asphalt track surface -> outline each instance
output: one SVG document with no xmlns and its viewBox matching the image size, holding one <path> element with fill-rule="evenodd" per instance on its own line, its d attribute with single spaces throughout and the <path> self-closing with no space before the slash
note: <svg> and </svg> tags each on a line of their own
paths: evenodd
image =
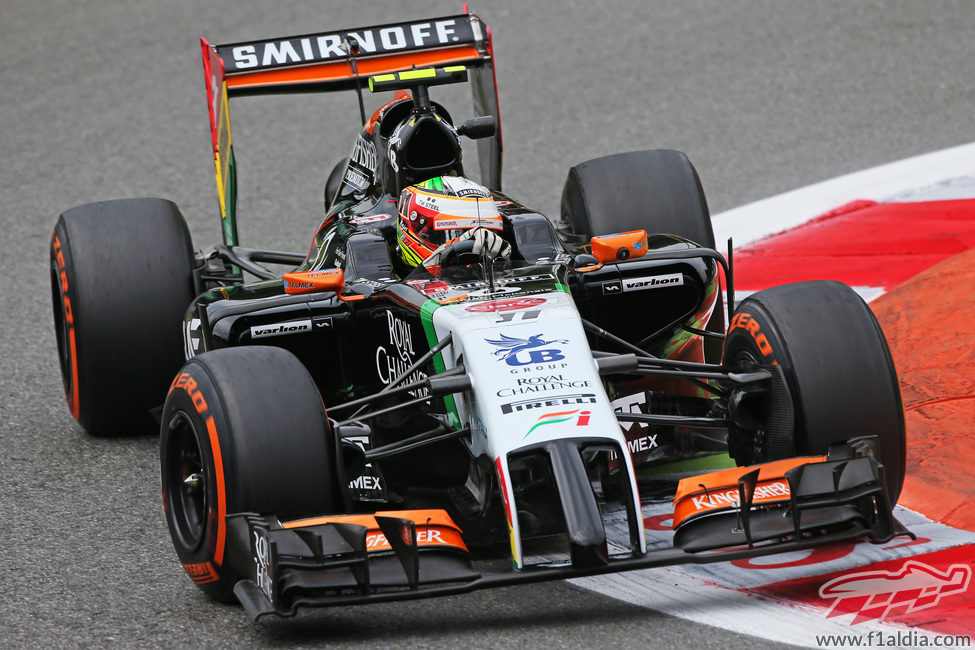
<svg viewBox="0 0 975 650">
<path fill-rule="evenodd" d="M 160 501 L 156 438 L 98 440 L 85 436 L 69 415 L 60 386 L 50 312 L 46 246 L 58 212 L 77 204 L 116 197 L 159 196 L 175 199 L 188 219 L 197 248 L 217 243 L 219 232 L 198 37 L 225 42 L 450 14 L 459 2 L 380 2 L 138 1 L 6 0 L 0 10 L 0 297 L 0 514 L 0 646 L 340 646 L 750 647 L 755 640 L 684 622 L 556 582 L 416 603 L 311 612 L 293 620 L 252 625 L 239 607 L 210 604 L 185 577 L 170 546 Z M 975 140 L 975 87 L 971 71 L 975 14 L 968 2 L 562 2 L 478 2 L 475 7 L 494 30 L 505 142 L 505 190 L 553 214 L 568 166 L 617 151 L 662 147 L 683 149 L 698 166 L 713 212 L 858 169 Z M 320 216 L 323 176 L 351 145 L 358 112 L 354 96 L 245 99 L 231 105 L 239 167 L 242 243 L 303 251 Z M 456 116 L 464 117 L 468 103 L 450 100 Z"/>
</svg>

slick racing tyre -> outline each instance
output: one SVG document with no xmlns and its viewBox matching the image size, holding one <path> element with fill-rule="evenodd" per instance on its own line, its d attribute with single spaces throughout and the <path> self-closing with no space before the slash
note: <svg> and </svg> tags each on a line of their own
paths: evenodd
<svg viewBox="0 0 975 650">
<path fill-rule="evenodd" d="M 776 389 L 746 397 L 741 407 L 756 424 L 752 431 L 733 429 L 729 435 L 729 449 L 739 466 L 793 456 L 824 454 L 831 443 L 868 435 L 878 436 L 880 461 L 884 465 L 888 492 L 892 505 L 897 501 L 905 478 L 906 446 L 904 414 L 897 376 L 885 337 L 873 313 L 854 291 L 840 282 L 814 281 L 779 286 L 755 293 L 740 303 L 731 322 L 725 344 L 724 363 L 738 372 L 759 366 L 777 368 L 792 398 L 784 404 L 775 398 Z M 787 426 L 791 409 L 793 426 Z"/>
<path fill-rule="evenodd" d="M 324 192 L 324 204 L 326 212 L 328 212 L 338 193 L 341 187 L 349 160 L 348 158 L 343 158 L 337 162 L 327 177 Z"/>
<path fill-rule="evenodd" d="M 304 366 L 293 354 L 278 347 L 250 346 L 206 352 L 186 362 L 174 381 L 165 403 L 161 426 L 160 454 L 163 499 L 168 526 L 179 559 L 190 578 L 212 599 L 228 600 L 236 583 L 244 575 L 247 566 L 233 566 L 234 560 L 249 553 L 249 540 L 230 536 L 225 515 L 242 512 L 271 513 L 284 520 L 338 512 L 339 494 L 334 467 L 334 441 L 318 389 Z"/>
<path fill-rule="evenodd" d="M 587 161 L 571 168 L 564 184 L 561 200 L 561 222 L 559 229 L 563 237 L 578 244 L 588 244 L 592 236 L 644 229 L 650 237 L 655 234 L 671 234 L 687 239 L 707 248 L 715 248 L 712 224 L 706 198 L 696 170 L 685 154 L 674 150 L 644 150 L 612 155 Z M 720 294 L 705 329 L 716 334 L 723 334 L 725 327 L 725 311 Z M 720 340 L 714 336 L 705 340 L 706 359 L 716 362 L 720 355 Z"/>
<path fill-rule="evenodd" d="M 168 384 L 184 359 L 181 322 L 194 293 L 192 276 L 194 258 L 190 236 L 183 217 L 174 203 L 153 197 L 100 202 L 69 209 L 61 215 L 53 231 L 50 252 L 50 269 L 55 331 L 63 383 L 70 411 L 83 428 L 95 437 L 156 430 L 157 425 L 149 410 L 162 405 Z"/>
<path fill-rule="evenodd" d="M 561 215 L 564 228 L 582 243 L 587 243 L 592 236 L 644 229 L 649 234 L 672 234 L 688 239 L 702 246 L 714 249 L 714 236 L 706 199 L 696 170 L 684 153 L 672 150 L 644 150 L 612 155 L 584 162 L 571 168 L 564 184 L 561 200 Z"/>
</svg>

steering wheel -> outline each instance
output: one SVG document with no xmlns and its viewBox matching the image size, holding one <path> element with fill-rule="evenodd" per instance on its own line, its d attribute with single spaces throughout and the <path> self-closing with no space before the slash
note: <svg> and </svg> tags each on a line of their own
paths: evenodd
<svg viewBox="0 0 975 650">
<path fill-rule="evenodd" d="M 472 239 L 456 242 L 446 247 L 441 256 L 440 267 L 457 266 L 465 266 L 479 263 L 481 260 L 481 255 L 474 252 L 475 241 Z"/>
</svg>

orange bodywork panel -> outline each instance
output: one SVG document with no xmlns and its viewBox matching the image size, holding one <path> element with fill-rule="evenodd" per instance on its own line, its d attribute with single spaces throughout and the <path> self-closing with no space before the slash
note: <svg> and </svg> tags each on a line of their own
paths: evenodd
<svg viewBox="0 0 975 650">
<path fill-rule="evenodd" d="M 432 509 L 426 510 L 382 511 L 371 514 L 340 515 L 326 516 L 283 522 L 282 527 L 287 529 L 331 523 L 338 523 L 358 525 L 367 527 L 366 548 L 370 551 L 379 551 L 392 550 L 385 536 L 380 530 L 375 518 L 377 516 L 404 519 L 412 521 L 416 524 L 416 543 L 418 547 L 453 548 L 467 552 L 468 550 L 461 536 L 461 531 L 445 511 Z"/>
<path fill-rule="evenodd" d="M 276 69 L 228 73 L 226 80 L 227 87 L 229 91 L 257 88 L 265 86 L 269 87 L 326 82 L 356 79 L 348 60 L 338 60 L 329 62 Z M 442 66 L 477 61 L 483 57 L 474 45 L 466 45 L 452 48 L 378 56 L 357 60 L 358 76 L 364 78 L 372 75 L 388 73 L 415 67 Z"/>
<path fill-rule="evenodd" d="M 283 277 L 285 292 L 289 294 L 300 294 L 324 291 L 340 292 L 344 287 L 344 271 L 340 268 L 311 271 L 305 271 L 285 273 Z"/>
<path fill-rule="evenodd" d="M 393 99 L 385 104 L 375 111 L 371 118 L 367 122 L 364 126 L 364 130 L 372 136 L 375 127 L 382 115 L 388 108 L 401 101 L 411 99 L 411 95 L 407 90 L 400 89 L 395 92 Z"/>
<path fill-rule="evenodd" d="M 826 456 L 791 458 L 753 466 L 732 468 L 686 478 L 680 481 L 674 498 L 674 508 L 673 525 L 675 529 L 685 520 L 705 514 L 723 510 L 734 510 L 738 508 L 739 497 L 738 482 L 741 477 L 757 469 L 760 471 L 752 502 L 753 506 L 785 502 L 790 500 L 790 490 L 784 474 L 795 467 L 806 464 L 826 461 Z"/>
<path fill-rule="evenodd" d="M 645 230 L 634 230 L 620 233 L 591 237 L 591 246 L 592 254 L 601 262 L 607 263 L 640 257 L 646 254 L 648 247 L 648 236 Z"/>
</svg>

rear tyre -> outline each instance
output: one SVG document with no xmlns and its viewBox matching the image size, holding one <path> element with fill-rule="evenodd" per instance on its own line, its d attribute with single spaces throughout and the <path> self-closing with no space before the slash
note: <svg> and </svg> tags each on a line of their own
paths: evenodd
<svg viewBox="0 0 975 650">
<path fill-rule="evenodd" d="M 684 153 L 673 150 L 643 150 L 612 155 L 587 161 L 571 168 L 564 184 L 561 200 L 561 223 L 559 229 L 565 240 L 580 244 L 588 244 L 592 236 L 643 229 L 649 234 L 673 234 L 708 248 L 715 248 L 713 228 L 705 195 L 696 169 Z M 723 300 L 720 294 L 705 329 L 721 335 L 725 327 Z M 706 359 L 716 361 L 720 356 L 720 339 L 710 337 L 705 340 Z"/>
<path fill-rule="evenodd" d="M 187 574 L 207 595 L 216 600 L 230 600 L 234 586 L 248 566 L 233 566 L 233 559 L 249 552 L 248 540 L 233 539 L 228 533 L 226 515 L 241 512 L 272 513 L 282 521 L 338 512 L 339 499 L 334 462 L 334 440 L 319 393 L 309 373 L 295 356 L 279 347 L 250 346 L 206 352 L 188 361 L 174 380 L 163 411 L 160 454 L 163 498 L 167 521 L 176 552 Z"/>
<path fill-rule="evenodd" d="M 757 396 L 744 406 L 762 425 L 751 431 L 732 431 L 729 438 L 730 451 L 740 466 L 797 455 L 825 454 L 830 444 L 865 435 L 876 435 L 879 440 L 880 459 L 885 469 L 888 493 L 893 505 L 899 496 L 905 475 L 906 449 L 904 414 L 897 376 L 887 343 L 877 320 L 862 299 L 845 284 L 828 281 L 814 281 L 779 286 L 753 294 L 738 306 L 725 343 L 724 362 L 737 371 L 778 364 L 791 397 L 794 425 L 790 430 L 776 432 L 775 418 L 788 418 L 786 410 L 772 400 Z"/>
<path fill-rule="evenodd" d="M 162 199 L 144 198 L 91 203 L 62 213 L 51 236 L 50 267 L 55 330 L 64 389 L 71 412 L 84 429 L 96 437 L 155 430 L 157 426 L 149 411 L 162 403 L 168 385 L 183 359 L 182 322 L 186 310 L 194 295 L 192 274 L 194 258 L 190 236 L 183 217 L 174 203 Z"/>
<path fill-rule="evenodd" d="M 650 234 L 674 234 L 709 248 L 714 248 L 714 236 L 706 199 L 696 170 L 684 153 L 672 150 L 645 150 L 612 155 L 584 162 L 571 168 L 564 185 L 561 200 L 561 213 L 564 227 L 582 243 L 587 243 L 592 236 L 643 229 Z"/>
<path fill-rule="evenodd" d="M 338 193 L 342 183 L 349 160 L 348 158 L 343 158 L 337 162 L 327 177 L 324 192 L 324 203 L 326 212 L 328 212 Z"/>
</svg>

